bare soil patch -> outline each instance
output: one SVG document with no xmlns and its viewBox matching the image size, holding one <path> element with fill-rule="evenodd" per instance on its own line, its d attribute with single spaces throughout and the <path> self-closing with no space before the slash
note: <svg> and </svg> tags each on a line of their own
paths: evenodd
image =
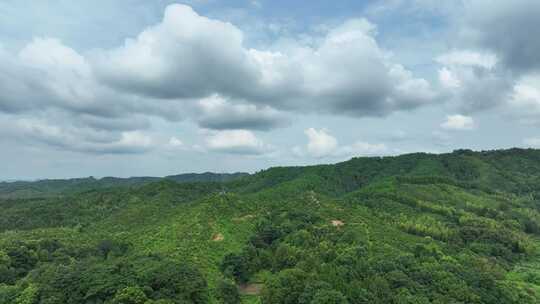
<svg viewBox="0 0 540 304">
<path fill-rule="evenodd" d="M 212 241 L 222 241 L 224 240 L 224 236 L 220 233 L 216 233 L 218 234 L 214 234 L 212 238 Z"/>
<path fill-rule="evenodd" d="M 254 283 L 256 284 L 242 284 L 238 286 L 240 294 L 245 295 L 259 295 L 263 287 L 263 284 L 258 284 Z"/>
<path fill-rule="evenodd" d="M 333 220 L 332 219 L 331 224 L 336 227 L 340 227 L 344 225 L 344 222 L 340 220 Z"/>
</svg>

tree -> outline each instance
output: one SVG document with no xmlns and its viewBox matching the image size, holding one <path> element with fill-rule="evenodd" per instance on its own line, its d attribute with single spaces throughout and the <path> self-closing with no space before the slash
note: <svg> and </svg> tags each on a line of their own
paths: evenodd
<svg viewBox="0 0 540 304">
<path fill-rule="evenodd" d="M 135 286 L 136 287 L 127 287 L 117 292 L 111 304 L 144 304 L 148 299 L 144 292 L 139 287 Z"/>
<path fill-rule="evenodd" d="M 222 272 L 227 276 L 233 277 L 236 281 L 240 283 L 244 283 L 248 281 L 249 277 L 248 264 L 243 255 L 231 253 L 231 254 L 226 255 L 223 259 L 220 267 Z"/>
<path fill-rule="evenodd" d="M 238 289 L 235 283 L 229 280 L 223 279 L 218 282 L 217 287 L 217 297 L 220 301 L 221 303 L 226 304 L 235 304 L 240 303 L 240 297 Z"/>
<path fill-rule="evenodd" d="M 197 268 L 190 264 L 184 263 L 180 263 L 166 259 L 151 260 L 141 261 L 145 270 L 141 275 L 141 285 L 151 287 L 154 292 L 151 297 L 155 299 L 174 299 L 178 302 L 183 303 L 203 304 L 208 302 L 208 288 L 206 280 Z"/>
<path fill-rule="evenodd" d="M 105 259 L 107 259 L 111 253 L 112 254 L 118 256 L 125 254 L 128 249 L 128 245 L 123 243 L 112 240 L 107 239 L 99 242 L 97 246 L 97 249 L 100 255 Z"/>
<path fill-rule="evenodd" d="M 304 291 L 308 275 L 304 271 L 292 268 L 284 270 L 278 273 L 276 277 L 270 280 L 267 283 L 261 295 L 262 303 L 267 304 L 294 304 L 298 303 L 300 298 Z"/>
<path fill-rule="evenodd" d="M 284 243 L 280 243 L 274 253 L 274 270 L 278 271 L 286 268 L 290 268 L 295 266 L 297 262 L 296 252 L 292 247 Z"/>
<path fill-rule="evenodd" d="M 310 304 L 347 304 L 349 303 L 345 296 L 341 293 L 337 291 L 333 290 L 319 290 L 315 295 L 313 299 Z"/>
<path fill-rule="evenodd" d="M 11 266 L 15 271 L 17 276 L 21 277 L 25 276 L 28 272 L 34 268 L 38 261 L 36 253 L 25 245 L 23 244 L 14 244 L 5 251 L 9 257 L 10 262 Z"/>
<path fill-rule="evenodd" d="M 20 287 L 16 286 L 8 285 L 0 283 L 0 303 L 14 303 L 16 298 L 20 291 Z"/>
<path fill-rule="evenodd" d="M 329 284 L 325 282 L 321 281 L 314 281 L 308 283 L 299 299 L 299 304 L 308 304 L 312 303 L 313 300 L 318 291 L 323 290 L 331 290 L 332 288 L 333 287 Z"/>
<path fill-rule="evenodd" d="M 15 302 L 17 304 L 37 304 L 37 299 L 39 290 L 36 285 L 30 284 L 29 286 L 25 288 L 17 298 Z"/>
<path fill-rule="evenodd" d="M 10 258 L 5 252 L 0 250 L 0 284 L 3 283 L 13 283 L 16 279 L 16 275 L 14 270 L 11 266 L 11 262 Z"/>
</svg>

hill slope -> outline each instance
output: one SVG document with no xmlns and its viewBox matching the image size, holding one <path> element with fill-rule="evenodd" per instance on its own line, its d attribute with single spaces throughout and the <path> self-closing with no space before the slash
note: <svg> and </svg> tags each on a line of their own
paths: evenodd
<svg viewBox="0 0 540 304">
<path fill-rule="evenodd" d="M 462 150 L 440 155 L 422 153 L 380 158 L 359 158 L 333 165 L 273 168 L 235 180 L 191 183 L 177 183 L 167 178 L 124 187 L 109 186 L 81 191 L 61 191 L 41 197 L 0 199 L 0 303 L 238 303 L 238 287 L 245 302 L 281 303 L 538 303 L 540 299 L 540 199 L 540 151 L 513 149 L 499 151 L 477 152 Z"/>
<path fill-rule="evenodd" d="M 98 189 L 104 189 L 114 187 L 123 187 L 138 186 L 164 179 L 171 180 L 178 182 L 223 182 L 241 178 L 250 175 L 246 173 L 214 173 L 206 172 L 204 173 L 190 173 L 166 176 L 167 177 L 131 177 L 127 178 L 105 177 L 98 179 L 93 177 L 68 179 L 48 179 L 36 181 L 24 181 L 0 182 L 0 198 L 8 199 L 11 198 L 33 198 L 52 197 L 64 194 L 75 194 L 79 192 Z"/>
</svg>

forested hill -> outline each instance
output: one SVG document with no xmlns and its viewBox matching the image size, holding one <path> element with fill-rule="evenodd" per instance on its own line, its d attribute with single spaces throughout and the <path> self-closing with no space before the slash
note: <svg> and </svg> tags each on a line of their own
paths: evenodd
<svg viewBox="0 0 540 304">
<path fill-rule="evenodd" d="M 34 181 L 22 181 L 0 182 L 0 198 L 33 198 L 40 197 L 55 196 L 60 194 L 73 193 L 84 191 L 114 187 L 127 186 L 139 186 L 147 183 L 154 182 L 164 179 L 172 180 L 178 182 L 224 182 L 243 177 L 249 175 L 246 173 L 216 173 L 207 172 L 203 173 L 190 173 L 166 176 L 167 177 L 131 177 L 127 178 L 107 177 L 97 179 L 93 177 L 68 179 L 49 179 Z"/>
<path fill-rule="evenodd" d="M 268 304 L 381 303 L 540 303 L 540 150 L 511 149 L 481 152 L 461 150 L 439 155 L 420 153 L 391 157 L 356 158 L 338 164 L 301 167 L 278 167 L 232 179 L 212 178 L 206 182 L 168 178 L 123 184 L 112 178 L 98 180 L 108 185 L 98 187 L 58 188 L 54 191 L 14 192 L 0 200 L 0 303 L 92 303 L 131 304 L 184 303 L 263 303 Z"/>
</svg>

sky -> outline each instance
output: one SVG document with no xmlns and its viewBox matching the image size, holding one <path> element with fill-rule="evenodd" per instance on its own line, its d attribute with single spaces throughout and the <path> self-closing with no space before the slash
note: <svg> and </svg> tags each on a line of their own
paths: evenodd
<svg viewBox="0 0 540 304">
<path fill-rule="evenodd" d="M 540 0 L 395 0 L 375 1 L 193 0 L 189 1 L 103 0 L 2 0 L 0 8 L 0 180 L 116 176 L 160 176 L 190 172 L 255 172 L 269 167 L 333 163 L 361 156 L 383 156 L 417 152 L 442 153 L 458 149 L 488 150 L 515 147 L 540 149 Z"/>
</svg>

